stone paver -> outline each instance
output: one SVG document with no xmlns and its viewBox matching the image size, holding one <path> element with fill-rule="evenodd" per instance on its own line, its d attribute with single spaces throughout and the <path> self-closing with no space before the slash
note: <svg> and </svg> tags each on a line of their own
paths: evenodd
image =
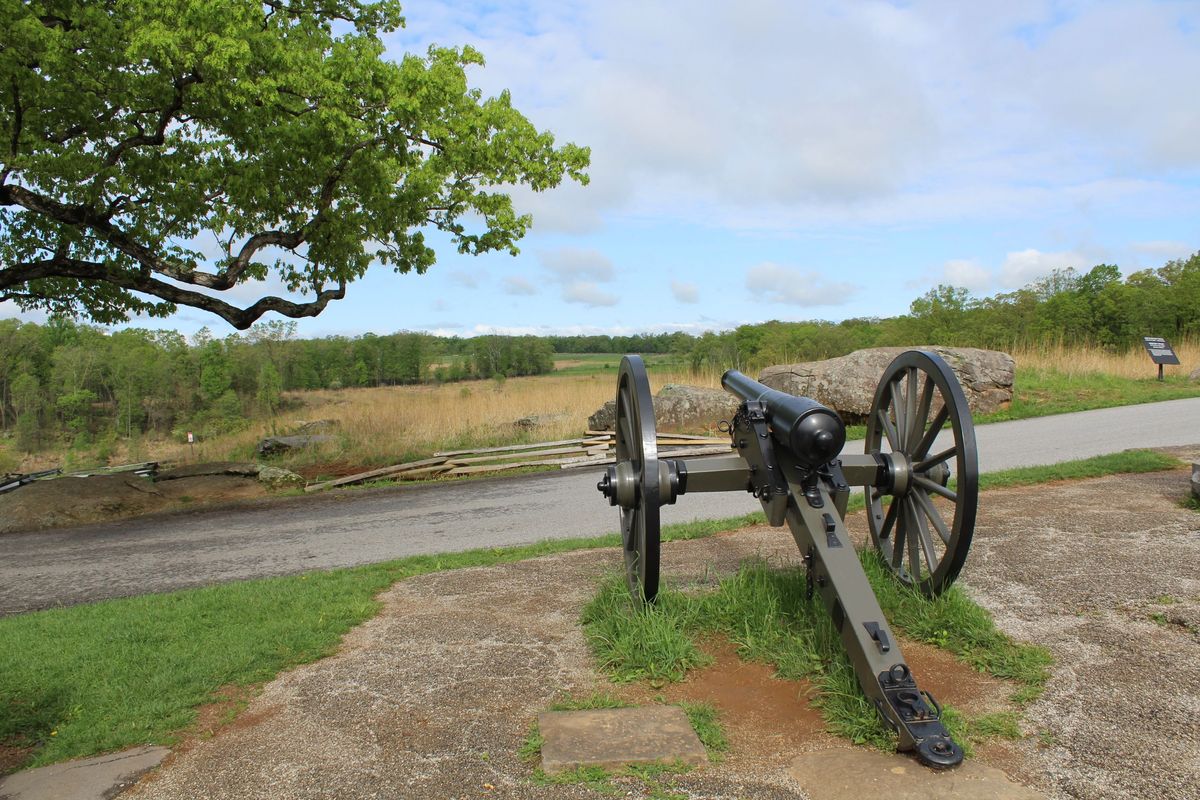
<svg viewBox="0 0 1200 800">
<path fill-rule="evenodd" d="M 1001 771 L 974 760 L 968 760 L 958 767 L 950 770 L 940 771 L 924 768 L 909 757 L 864 749 L 833 749 L 804 754 L 794 759 L 789 772 L 806 789 L 811 800 L 861 800 L 866 797 L 877 797 L 889 800 L 958 800 L 965 797 L 974 800 L 1044 800 L 1045 796 L 1011 780 Z"/>
<path fill-rule="evenodd" d="M 582 767 L 617 769 L 627 765 L 683 762 L 697 767 L 707 763 L 706 750 L 691 726 L 685 712 L 678 706 L 643 707 L 541 712 L 538 718 L 539 729 L 544 741 L 542 749 L 542 767 L 549 775 Z"/>
</svg>

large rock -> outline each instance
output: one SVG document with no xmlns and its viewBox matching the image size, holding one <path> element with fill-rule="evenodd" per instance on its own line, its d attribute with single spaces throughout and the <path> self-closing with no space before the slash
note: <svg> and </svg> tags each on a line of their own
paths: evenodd
<svg viewBox="0 0 1200 800">
<path fill-rule="evenodd" d="M 548 427 L 564 423 L 570 418 L 570 415 L 565 413 L 548 413 L 546 414 L 535 414 L 527 415 L 516 420 L 512 423 L 514 427 L 524 430 L 531 430 Z"/>
<path fill-rule="evenodd" d="M 1200 383 L 1200 367 L 1198 367 L 1188 374 L 1188 381 L 1195 383 Z"/>
<path fill-rule="evenodd" d="M 1198 501 L 1200 501 L 1200 462 L 1193 462 L 1192 465 L 1191 483 L 1192 495 Z"/>
<path fill-rule="evenodd" d="M 721 390 L 677 384 L 666 384 L 653 399 L 656 426 L 659 431 L 670 430 L 680 431 L 714 427 L 721 420 L 729 420 L 738 406 L 738 401 L 733 395 Z M 616 401 L 608 401 L 588 419 L 589 430 L 615 430 Z"/>
<path fill-rule="evenodd" d="M 719 421 L 731 419 L 739 404 L 735 396 L 722 390 L 676 384 L 666 384 L 654 399 L 656 424 L 659 430 L 670 429 L 682 430 L 714 427 Z"/>
<path fill-rule="evenodd" d="M 879 380 L 887 366 L 899 353 L 912 349 L 929 350 L 942 357 L 955 372 L 973 414 L 991 413 L 1008 407 L 1012 399 L 1014 361 L 1007 353 L 971 348 L 924 346 L 915 348 L 895 347 L 872 348 L 856 351 L 845 356 L 821 361 L 768 367 L 760 373 L 759 380 L 766 385 L 789 393 L 813 398 L 835 409 L 849 422 L 861 421 L 869 414 Z"/>
<path fill-rule="evenodd" d="M 294 449 L 304 448 L 336 440 L 336 437 L 329 435 L 296 435 L 292 436 L 283 436 L 269 437 L 262 440 L 256 448 L 257 456 L 262 457 L 269 457 L 281 454 Z"/>
</svg>

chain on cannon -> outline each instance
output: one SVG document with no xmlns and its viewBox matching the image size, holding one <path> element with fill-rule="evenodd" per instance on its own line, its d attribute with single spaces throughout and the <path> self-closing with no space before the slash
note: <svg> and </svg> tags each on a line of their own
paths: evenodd
<svg viewBox="0 0 1200 800">
<path fill-rule="evenodd" d="M 641 357 L 625 356 L 619 369 L 616 402 L 616 459 L 596 487 L 619 509 L 627 583 L 635 602 L 652 604 L 659 590 L 660 508 L 691 492 L 749 491 L 760 501 L 770 526 L 788 525 L 805 562 L 807 587 L 821 597 L 849 655 L 861 687 L 887 724 L 898 733 L 900 751 L 914 751 L 922 764 L 944 769 L 961 763 L 964 752 L 943 726 L 941 707 L 929 693 L 919 688 L 872 590 L 843 521 L 852 485 L 864 487 L 870 540 L 895 579 L 932 597 L 948 588 L 963 567 L 974 528 L 978 491 L 977 457 L 973 425 L 965 397 L 951 368 L 934 353 L 915 350 L 901 353 L 882 374 L 867 421 L 864 455 L 842 453 L 846 427 L 837 413 L 814 400 L 773 390 L 731 369 L 722 378 L 723 387 L 743 400 L 728 428 L 736 454 L 690 459 L 659 458 L 650 387 Z"/>
</svg>

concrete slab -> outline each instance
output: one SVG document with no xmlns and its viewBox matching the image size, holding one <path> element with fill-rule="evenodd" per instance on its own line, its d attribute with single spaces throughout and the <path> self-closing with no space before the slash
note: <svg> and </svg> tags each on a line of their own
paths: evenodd
<svg viewBox="0 0 1200 800">
<path fill-rule="evenodd" d="M 1013 781 L 1001 771 L 969 759 L 952 770 L 938 771 L 924 767 L 912 757 L 864 749 L 831 749 L 802 755 L 793 760 L 789 772 L 813 800 L 860 800 L 864 797 L 885 797 L 889 800 L 956 800 L 964 797 L 973 800 L 1046 800 L 1044 795 Z"/>
<path fill-rule="evenodd" d="M 167 747 L 145 746 L 101 756 L 59 763 L 14 774 L 0 780 L 0 800 L 109 800 L 134 783 L 146 772 L 159 765 L 170 751 Z"/>
<path fill-rule="evenodd" d="M 549 774 L 590 766 L 615 769 L 634 764 L 673 763 L 677 761 L 697 766 L 707 763 L 707 753 L 682 709 L 676 706 L 651 706 L 646 707 L 548 712 L 542 712 L 538 718 L 539 729 L 544 741 L 542 749 L 542 769 Z"/>
</svg>

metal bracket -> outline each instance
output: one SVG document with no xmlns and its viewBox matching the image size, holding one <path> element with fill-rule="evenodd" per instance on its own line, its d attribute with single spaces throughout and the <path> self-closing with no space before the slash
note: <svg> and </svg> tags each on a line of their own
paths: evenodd
<svg viewBox="0 0 1200 800">
<path fill-rule="evenodd" d="M 768 424 L 765 404 L 760 401 L 747 401 L 742 403 L 732 421 L 731 432 L 733 442 L 749 466 L 748 490 L 761 502 L 769 524 L 775 527 L 781 526 L 785 520 L 788 496 L 787 483 L 776 456 Z"/>
<path fill-rule="evenodd" d="M 885 720 L 899 731 L 899 726 L 904 728 L 902 739 L 911 738 L 919 759 L 928 766 L 935 768 L 948 768 L 961 763 L 963 756 L 962 748 L 953 740 L 941 721 L 942 709 L 932 695 L 918 688 L 907 665 L 902 662 L 898 662 L 878 676 L 879 684 L 890 708 L 887 714 L 883 708 L 879 709 Z"/>
</svg>

